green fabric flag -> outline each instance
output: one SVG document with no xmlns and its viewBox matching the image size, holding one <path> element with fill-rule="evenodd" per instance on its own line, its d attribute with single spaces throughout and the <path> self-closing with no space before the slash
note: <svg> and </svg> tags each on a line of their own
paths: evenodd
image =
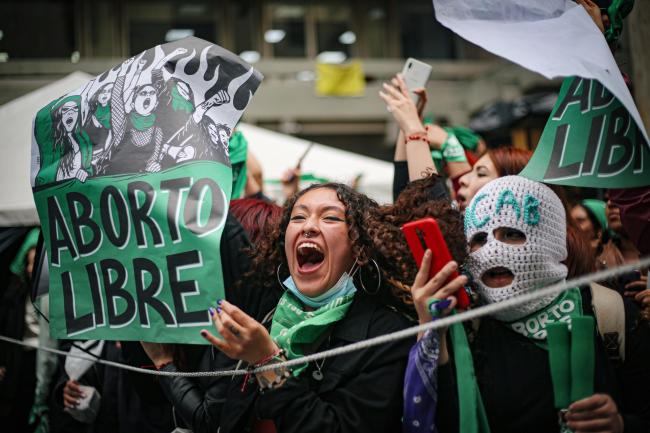
<svg viewBox="0 0 650 433">
<path fill-rule="evenodd" d="M 232 135 L 229 141 L 229 155 L 233 174 L 232 195 L 232 199 L 236 199 L 241 198 L 244 192 L 247 179 L 247 169 L 246 164 L 248 148 L 248 142 L 241 131 L 235 131 Z"/>
<path fill-rule="evenodd" d="M 295 359 L 305 355 L 305 349 L 314 343 L 330 329 L 332 325 L 340 320 L 345 316 L 351 305 L 354 298 L 354 294 L 347 295 L 333 300 L 327 304 L 313 311 L 305 311 L 301 302 L 289 291 L 285 291 L 276 308 L 272 321 L 271 336 L 278 345 L 285 350 L 288 359 Z M 293 370 L 294 376 L 298 376 L 307 366 L 307 363 Z"/>
<path fill-rule="evenodd" d="M 589 315 L 574 318 L 569 331 L 569 324 L 562 322 L 556 322 L 548 325 L 548 352 L 549 366 L 553 388 L 555 408 L 559 410 L 565 410 L 574 402 L 594 395 L 595 350 L 595 319 Z M 563 418 L 560 418 L 560 433 L 571 432 Z"/>
<path fill-rule="evenodd" d="M 626 188 L 650 185 L 650 151 L 642 133 L 622 103 L 598 81 L 577 77 L 569 77 L 564 80 L 556 103 L 531 160 L 520 174 L 530 179 L 547 183 L 585 187 L 604 188 Z"/>
<path fill-rule="evenodd" d="M 100 105 L 102 104 L 98 104 L 97 108 L 94 113 L 95 117 L 103 127 L 107 129 L 111 129 L 110 118 L 111 120 L 110 102 L 105 106 Z"/>
<path fill-rule="evenodd" d="M 460 126 L 455 126 L 453 127 L 448 127 L 442 128 L 450 134 L 453 134 L 458 140 L 463 147 L 471 151 L 475 151 L 477 147 L 481 137 L 472 130 L 468 128 Z"/>
<path fill-rule="evenodd" d="M 489 433 L 490 429 L 486 413 L 476 378 L 471 351 L 468 342 L 464 327 L 462 323 L 455 323 L 450 326 L 451 343 L 453 347 L 456 370 L 456 376 L 459 405 L 459 422 L 460 426 L 459 431 L 466 433 Z"/>
</svg>

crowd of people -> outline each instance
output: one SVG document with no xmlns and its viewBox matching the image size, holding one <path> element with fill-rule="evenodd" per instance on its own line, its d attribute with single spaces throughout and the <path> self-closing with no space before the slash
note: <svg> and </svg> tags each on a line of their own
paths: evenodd
<svg viewBox="0 0 650 433">
<path fill-rule="evenodd" d="M 47 325 L 35 310 L 47 311 L 47 296 L 34 307 L 30 298 L 39 229 L 28 232 L 19 248 L 12 249 L 11 275 L 3 276 L 0 300 L 0 334 L 73 353 L 91 353 L 98 359 L 167 372 L 203 372 L 272 366 L 276 367 L 247 375 L 186 377 L 175 375 L 155 376 L 92 362 L 81 365 L 73 355 L 66 358 L 3 342 L 0 354 L 0 426 L 18 432 L 304 432 L 650 432 L 650 290 L 647 267 L 496 310 L 485 317 L 308 363 L 284 367 L 283 362 L 431 322 L 460 312 L 459 293 L 470 297 L 469 310 L 501 302 L 604 269 L 637 263 L 650 252 L 650 187 L 598 191 L 594 196 L 520 177 L 533 152 L 508 146 L 494 147 L 468 129 L 425 123 L 426 90 L 416 89 L 417 103 L 399 73 L 379 93 L 400 129 L 394 156 L 393 204 L 379 204 L 349 185 L 321 182 L 300 190 L 298 168 L 288 170 L 283 180 L 287 200 L 280 206 L 265 196 L 261 167 L 249 150 L 244 179 L 238 179 L 241 198 L 231 201 L 220 246 L 225 297 L 209 310 L 215 328 L 200 331 L 206 345 L 169 344 L 126 341 L 57 342 L 50 340 Z M 401 230 L 404 224 L 424 218 L 435 218 L 446 243 L 427 250 L 418 266 Z M 453 259 L 431 276 L 432 259 L 444 247 Z M 572 358 L 558 356 L 561 350 L 571 350 Z M 589 10 L 591 0 L 579 2 Z"/>
<path fill-rule="evenodd" d="M 422 109 L 411 98 L 399 74 L 380 93 L 401 129 L 395 151 L 394 204 L 380 205 L 349 186 L 335 183 L 315 184 L 299 191 L 297 170 L 289 170 L 285 178 L 286 201 L 281 207 L 264 196 L 259 164 L 249 164 L 244 198 L 232 200 L 220 248 L 226 295 L 210 313 L 220 337 L 208 329 L 201 331 L 209 346 L 105 341 L 95 347 L 97 358 L 169 372 L 222 370 L 274 364 L 426 323 L 456 311 L 458 290 L 471 296 L 470 308 L 498 302 L 598 270 L 640 261 L 650 245 L 650 188 L 605 191 L 606 200 L 582 199 L 571 205 L 563 188 L 538 183 L 518 176 L 532 152 L 509 147 L 465 147 L 453 131 L 422 123 Z M 512 307 L 475 321 L 290 368 L 276 368 L 249 376 L 207 377 L 151 376 L 94 363 L 83 374 L 71 376 L 70 360 L 38 362 L 35 351 L 5 346 L 2 369 L 3 422 L 28 424 L 43 431 L 192 431 L 196 432 L 451 431 L 559 431 L 557 397 L 549 357 L 549 324 L 594 317 L 592 393 L 569 403 L 560 423 L 572 431 L 643 432 L 650 430 L 650 401 L 645 393 L 650 385 L 650 295 L 645 268 L 633 272 Z M 2 296 L 3 333 L 42 342 L 47 327 L 40 327 L 28 294 L 38 232 L 29 233 L 11 265 L 13 276 Z M 436 250 L 426 252 L 419 270 L 400 229 L 404 224 L 426 217 L 436 218 L 453 259 L 430 279 L 430 262 Z M 430 152 L 442 150 L 441 174 Z M 60 341 L 61 349 L 75 351 L 70 342 Z"/>
</svg>

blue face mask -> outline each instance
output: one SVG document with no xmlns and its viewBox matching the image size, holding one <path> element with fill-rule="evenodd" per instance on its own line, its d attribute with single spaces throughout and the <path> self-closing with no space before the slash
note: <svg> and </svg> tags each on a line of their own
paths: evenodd
<svg viewBox="0 0 650 433">
<path fill-rule="evenodd" d="M 340 297 L 355 293 L 357 290 L 354 284 L 352 275 L 345 271 L 334 286 L 322 294 L 315 297 L 309 297 L 301 293 L 290 275 L 283 283 L 284 286 L 305 305 L 315 308 L 319 308 L 327 304 L 333 300 Z"/>
</svg>

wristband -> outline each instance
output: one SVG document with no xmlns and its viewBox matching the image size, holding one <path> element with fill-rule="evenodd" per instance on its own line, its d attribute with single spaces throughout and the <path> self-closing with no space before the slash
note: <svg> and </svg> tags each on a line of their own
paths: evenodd
<svg viewBox="0 0 650 433">
<path fill-rule="evenodd" d="M 427 131 L 421 131 L 408 135 L 406 139 L 406 142 L 415 141 L 423 141 L 428 143 L 427 135 Z"/>
<path fill-rule="evenodd" d="M 448 162 L 467 162 L 467 160 L 463 146 L 460 143 L 457 137 L 449 130 L 447 138 L 441 147 L 442 157 Z"/>
</svg>

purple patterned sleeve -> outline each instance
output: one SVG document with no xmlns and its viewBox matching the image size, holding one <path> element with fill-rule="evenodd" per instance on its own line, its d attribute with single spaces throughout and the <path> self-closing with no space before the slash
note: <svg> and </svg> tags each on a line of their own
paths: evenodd
<svg viewBox="0 0 650 433">
<path fill-rule="evenodd" d="M 437 431 L 434 423 L 437 403 L 437 370 L 439 354 L 439 336 L 437 330 L 429 330 L 424 335 L 412 348 L 409 354 L 408 364 L 405 375 L 404 390 L 403 433 L 412 433 L 433 432 Z"/>
</svg>

